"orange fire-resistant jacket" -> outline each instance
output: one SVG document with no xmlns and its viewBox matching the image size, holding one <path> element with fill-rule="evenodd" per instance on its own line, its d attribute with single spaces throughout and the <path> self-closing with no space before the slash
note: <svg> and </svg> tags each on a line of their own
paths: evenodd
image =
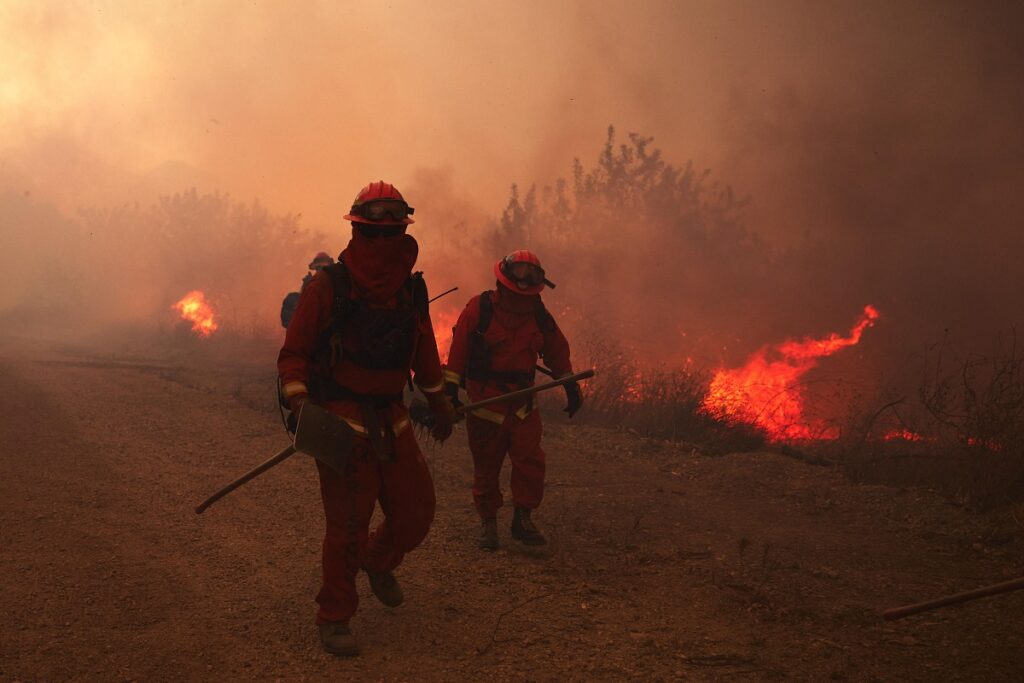
<svg viewBox="0 0 1024 683">
<path fill-rule="evenodd" d="M 278 368 L 287 399 L 308 392 L 308 381 L 318 340 L 329 324 L 334 293 L 330 277 L 325 272 L 318 272 L 302 291 L 300 300 L 287 330 L 285 342 L 279 354 Z M 407 370 L 372 370 L 357 365 L 343 356 L 333 369 L 333 380 L 341 386 L 358 394 L 401 394 L 409 375 Z M 430 316 L 419 320 L 415 353 L 410 364 L 415 383 L 430 399 L 439 396 L 443 387 L 441 366 Z M 358 434 L 366 434 L 360 415 L 359 406 L 353 401 L 329 402 L 325 407 L 346 420 Z M 408 413 L 403 403 L 395 402 L 386 411 L 396 435 L 409 427 Z M 396 307 L 396 297 L 392 296 L 387 302 L 377 307 L 392 309 Z M 353 289 L 352 298 L 358 296 Z"/>
<path fill-rule="evenodd" d="M 540 295 L 520 295 L 500 286 L 492 293 L 493 315 L 484 335 L 484 341 L 490 352 L 491 370 L 498 372 L 532 372 L 540 357 L 557 378 L 572 373 L 569 342 L 555 323 L 546 333 L 537 322 L 537 310 L 542 305 Z M 480 317 L 480 294 L 468 301 L 455 326 L 449 355 L 445 370 L 445 381 L 459 384 L 465 376 L 470 350 L 470 339 L 477 329 Z M 519 418 L 525 418 L 533 409 L 533 401 L 521 400 L 512 405 L 501 403 L 474 411 L 475 416 L 499 423 L 513 410 Z M 533 381 L 512 388 L 492 380 L 482 381 L 466 378 L 465 386 L 470 402 L 499 395 L 513 389 L 531 386 Z"/>
</svg>

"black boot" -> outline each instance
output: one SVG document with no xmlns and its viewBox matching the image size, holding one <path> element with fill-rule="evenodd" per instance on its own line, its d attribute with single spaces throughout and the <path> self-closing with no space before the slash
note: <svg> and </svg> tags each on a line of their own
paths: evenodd
<svg viewBox="0 0 1024 683">
<path fill-rule="evenodd" d="M 483 550 L 495 551 L 500 548 L 500 544 L 498 536 L 497 525 L 496 519 L 491 519 L 487 520 L 482 520 L 481 531 L 479 539 L 479 548 Z"/>
<path fill-rule="evenodd" d="M 356 640 L 349 628 L 347 623 L 342 622 L 323 623 L 318 626 L 320 639 L 324 651 L 336 656 L 354 656 L 359 654 L 359 648 Z"/>
<path fill-rule="evenodd" d="M 366 571 L 372 591 L 381 603 L 389 607 L 396 607 L 402 604 L 404 600 L 404 596 L 400 586 L 392 571 L 378 572 Z"/>
<path fill-rule="evenodd" d="M 546 545 L 546 539 L 534 524 L 531 519 L 531 510 L 523 507 L 516 507 L 514 513 L 511 529 L 511 534 L 513 538 L 520 541 L 525 545 L 534 546 Z"/>
</svg>

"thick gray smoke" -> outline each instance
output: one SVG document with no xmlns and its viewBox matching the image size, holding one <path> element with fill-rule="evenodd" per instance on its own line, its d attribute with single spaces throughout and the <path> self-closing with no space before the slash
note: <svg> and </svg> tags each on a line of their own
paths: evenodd
<svg viewBox="0 0 1024 683">
<path fill-rule="evenodd" d="M 1022 11 L 1013 4 L 899 3 L 652 3 L 580 2 L 505 8 L 393 3 L 390 8 L 208 4 L 143 11 L 116 2 L 86 13 L 79 5 L 8 3 L 0 14 L 0 59 L 5 65 L 0 114 L 0 312 L 21 325 L 80 321 L 167 326 L 170 303 L 190 289 L 206 290 L 234 329 L 272 331 L 281 295 L 294 288 L 314 250 L 341 251 L 349 228 L 338 219 L 359 186 L 380 176 L 399 185 L 414 205 L 425 268 L 434 291 L 462 285 L 437 311 L 447 316 L 491 280 L 491 265 L 508 247 L 536 248 L 561 287 L 548 298 L 582 334 L 587 323 L 606 325 L 655 361 L 735 362 L 765 342 L 847 328 L 865 304 L 875 304 L 885 316 L 861 350 L 895 360 L 950 329 L 972 343 L 1020 322 L 1022 171 Z M 637 176 L 644 191 L 618 197 L 614 182 L 577 199 L 573 157 L 584 175 L 601 169 L 607 124 L 619 126 L 615 143 L 630 146 L 629 131 L 656 138 L 646 146 L 700 190 L 660 196 L 656 178 Z M 403 41 L 358 26 L 409 26 Z M 518 200 L 509 204 L 510 184 L 518 183 Z"/>
</svg>

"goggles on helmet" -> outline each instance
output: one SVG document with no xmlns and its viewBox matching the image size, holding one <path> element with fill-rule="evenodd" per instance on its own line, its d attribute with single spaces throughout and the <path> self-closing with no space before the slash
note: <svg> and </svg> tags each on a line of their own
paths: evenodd
<svg viewBox="0 0 1024 683">
<path fill-rule="evenodd" d="M 368 238 L 386 238 L 395 237 L 405 233 L 406 229 L 406 225 L 378 225 L 362 223 L 355 223 L 356 229 L 364 236 Z"/>
<path fill-rule="evenodd" d="M 550 288 L 555 288 L 554 284 L 546 278 L 544 269 L 537 265 L 529 262 L 514 261 L 511 255 L 503 260 L 502 267 L 502 271 L 505 275 L 522 289 L 526 289 L 544 284 Z"/>
<path fill-rule="evenodd" d="M 391 221 L 401 222 L 414 213 L 413 207 L 408 206 L 404 201 L 394 200 L 376 200 L 353 206 L 351 214 L 373 221 L 393 220 Z"/>
</svg>

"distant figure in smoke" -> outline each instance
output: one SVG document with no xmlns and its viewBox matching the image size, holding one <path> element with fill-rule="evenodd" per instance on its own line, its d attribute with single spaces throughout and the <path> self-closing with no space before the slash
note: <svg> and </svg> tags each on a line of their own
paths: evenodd
<svg viewBox="0 0 1024 683">
<path fill-rule="evenodd" d="M 497 290 L 484 292 L 469 301 L 455 325 L 445 376 L 445 390 L 455 406 L 460 406 L 459 389 L 464 386 L 471 402 L 534 385 L 539 355 L 556 378 L 572 374 L 569 344 L 539 296 L 545 285 L 552 287 L 536 255 L 521 249 L 496 262 Z M 499 548 L 496 513 L 504 503 L 498 479 L 507 453 L 512 464 L 511 491 L 514 507 L 511 536 L 527 545 L 543 545 L 547 541 L 530 517 L 542 500 L 545 470 L 545 454 L 541 446 L 542 421 L 531 397 L 476 410 L 466 417 L 469 443 L 474 462 L 473 498 L 482 522 L 479 548 L 492 551 Z M 572 383 L 565 386 L 568 402 L 565 410 L 571 417 L 580 409 L 583 399 L 579 384 Z"/>
<path fill-rule="evenodd" d="M 292 413 L 298 415 L 307 400 L 322 406 L 349 425 L 355 443 L 342 472 L 317 461 L 326 528 L 322 551 L 322 586 L 317 597 L 317 620 L 323 649 L 334 655 L 357 655 L 358 645 L 348 626 L 359 602 L 354 580 L 361 569 L 367 573 L 373 594 L 386 606 L 397 607 L 405 599 L 393 572 L 406 554 L 420 545 L 434 518 L 435 496 L 431 475 L 417 443 L 403 399 L 403 388 L 411 375 L 426 397 L 436 418 L 431 434 L 440 442 L 450 437 L 455 411 L 443 392 L 443 375 L 429 312 L 426 286 L 420 273 L 411 272 L 418 255 L 418 242 L 405 232 L 413 211 L 396 188 L 382 181 L 369 184 L 358 194 L 346 219 L 353 223 L 352 239 L 337 261 L 314 275 L 302 292 L 278 359 L 279 376 Z M 371 534 L 368 525 L 379 500 L 384 518 Z"/>
<path fill-rule="evenodd" d="M 316 254 L 308 267 L 309 271 L 303 278 L 301 287 L 299 292 L 291 292 L 287 294 L 282 303 L 281 312 L 281 321 L 282 327 L 287 328 L 298 304 L 301 292 L 305 287 L 321 269 L 334 263 L 333 258 L 326 253 L 321 251 Z"/>
</svg>

